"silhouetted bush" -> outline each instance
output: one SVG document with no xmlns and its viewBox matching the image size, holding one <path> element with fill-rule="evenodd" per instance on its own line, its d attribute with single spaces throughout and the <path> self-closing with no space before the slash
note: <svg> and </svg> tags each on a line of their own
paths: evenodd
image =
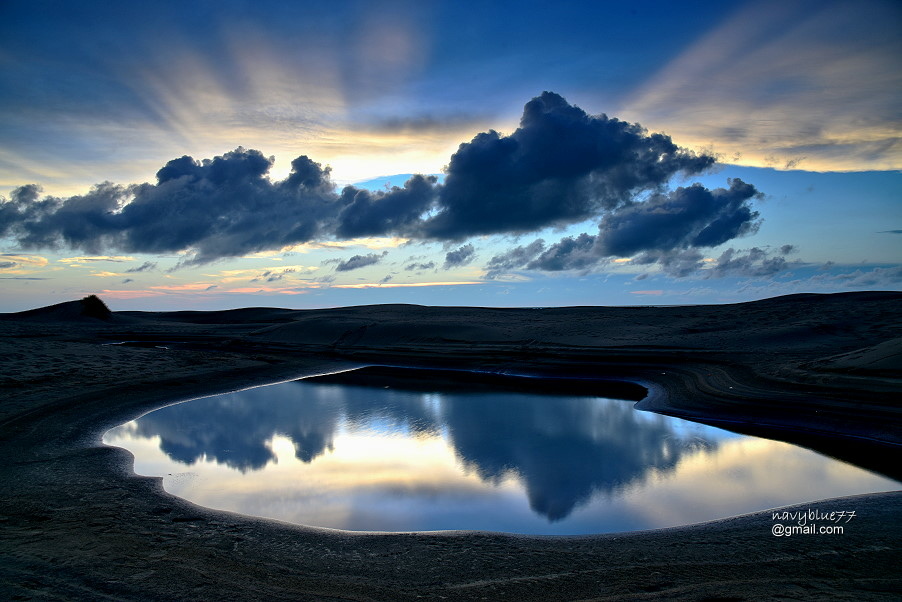
<svg viewBox="0 0 902 602">
<path fill-rule="evenodd" d="M 107 321 L 112 319 L 112 313 L 103 301 L 95 295 L 89 295 L 81 300 L 82 307 L 81 314 L 83 316 L 90 317 Z"/>
</svg>

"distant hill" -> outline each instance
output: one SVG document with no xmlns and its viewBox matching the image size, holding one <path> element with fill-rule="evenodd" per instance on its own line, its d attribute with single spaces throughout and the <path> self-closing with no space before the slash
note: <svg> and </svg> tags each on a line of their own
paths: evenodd
<svg viewBox="0 0 902 602">
<path fill-rule="evenodd" d="M 103 301 L 95 295 L 91 295 L 79 300 L 67 302 L 6 315 L 13 319 L 25 319 L 45 321 L 99 320 L 110 321 L 114 318 L 112 313 Z"/>
</svg>

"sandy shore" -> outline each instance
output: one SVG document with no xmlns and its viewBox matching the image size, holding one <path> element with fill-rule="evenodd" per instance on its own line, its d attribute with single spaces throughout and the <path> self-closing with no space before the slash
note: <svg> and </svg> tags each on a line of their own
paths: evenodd
<svg viewBox="0 0 902 602">
<path fill-rule="evenodd" d="M 668 530 L 574 538 L 527 537 L 488 533 L 356 534 L 293 526 L 203 509 L 165 494 L 157 480 L 132 475 L 130 454 L 98 443 L 103 431 L 167 403 L 248 386 L 373 364 L 464 369 L 571 378 L 620 378 L 644 384 L 651 392 L 640 407 L 799 443 L 897 478 L 902 464 L 902 378 L 902 293 L 797 296 L 731 306 L 638 308 L 495 309 L 382 306 L 306 311 L 249 308 L 227 312 L 115 313 L 108 321 L 80 315 L 79 301 L 29 313 L 0 315 L 0 447 L 4 460 L 0 475 L 0 594 L 7 599 L 319 599 L 398 600 L 418 598 L 473 599 L 850 599 L 898 599 L 902 584 L 897 567 L 902 556 L 902 494 L 896 492 L 806 503 L 795 509 L 856 512 L 842 534 L 774 537 L 770 512 Z M 136 340 L 142 345 L 107 345 Z"/>
</svg>

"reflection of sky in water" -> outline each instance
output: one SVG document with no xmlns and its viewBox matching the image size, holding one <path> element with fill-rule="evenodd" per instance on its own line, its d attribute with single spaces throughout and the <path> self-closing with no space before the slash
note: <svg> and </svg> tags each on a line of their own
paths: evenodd
<svg viewBox="0 0 902 602">
<path fill-rule="evenodd" d="M 520 393 L 427 393 L 390 389 L 300 382 L 258 388 L 169 406 L 108 432 L 103 441 L 132 450 L 137 474 L 164 476 L 164 489 L 201 505 L 304 524 L 352 530 L 408 531 L 458 529 L 558 534 L 611 532 L 688 524 L 803 501 L 898 488 L 895 482 L 788 444 L 747 437 L 673 418 L 633 410 L 631 402 L 589 397 L 532 395 Z"/>
</svg>

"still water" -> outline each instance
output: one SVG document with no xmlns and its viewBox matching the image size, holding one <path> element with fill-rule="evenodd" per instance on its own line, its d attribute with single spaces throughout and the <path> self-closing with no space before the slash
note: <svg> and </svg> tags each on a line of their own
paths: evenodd
<svg viewBox="0 0 902 602">
<path fill-rule="evenodd" d="M 358 531 L 484 530 L 538 534 L 577 534 L 628 531 L 688 524 L 785 505 L 846 495 L 898 489 L 897 482 L 789 444 L 734 434 L 720 429 L 633 409 L 633 402 L 590 396 L 537 394 L 457 385 L 444 392 L 437 387 L 393 385 L 366 386 L 324 383 L 313 380 L 273 385 L 172 405 L 108 431 L 103 442 L 132 451 L 137 475 L 162 476 L 165 490 L 202 506 L 307 525 Z"/>
</svg>

